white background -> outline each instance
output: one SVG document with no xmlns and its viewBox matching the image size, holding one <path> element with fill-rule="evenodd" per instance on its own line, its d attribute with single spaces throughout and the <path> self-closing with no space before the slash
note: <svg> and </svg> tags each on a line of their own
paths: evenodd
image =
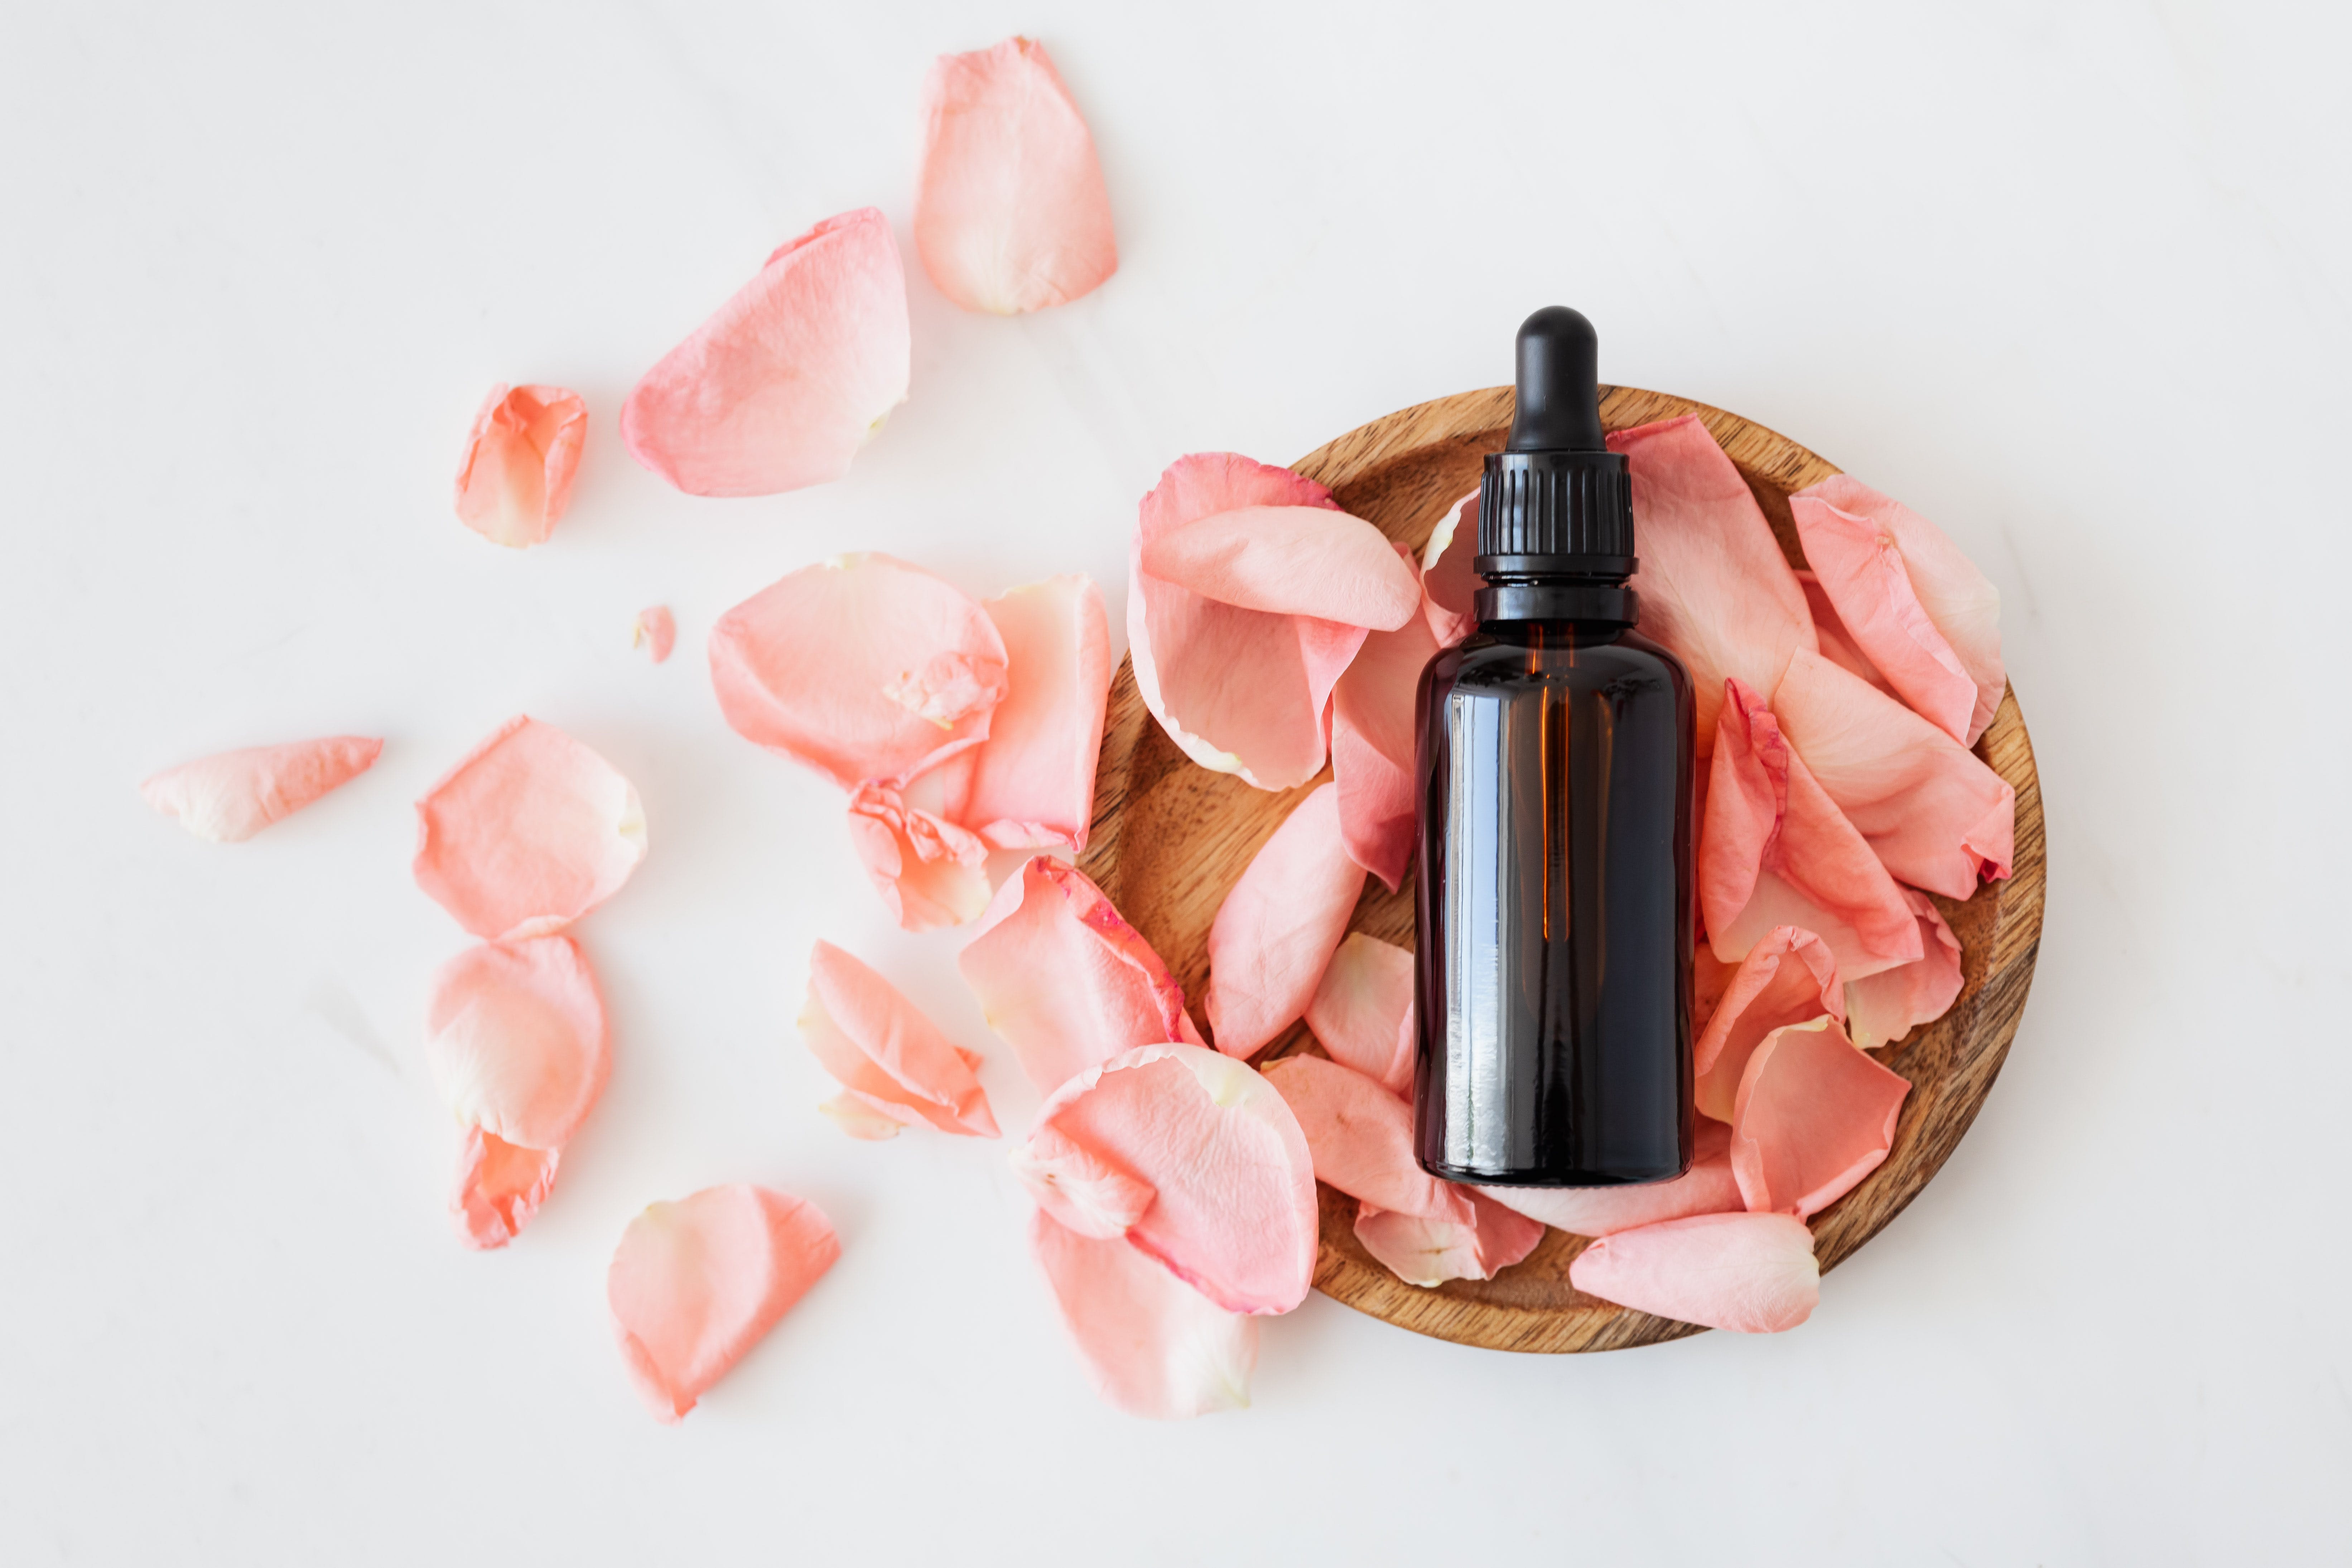
<svg viewBox="0 0 2352 1568">
<path fill-rule="evenodd" d="M 121 7 L 9 0 L 0 32 L 0 1558 L 11 1563 L 2340 1563 L 2352 1549 L 2352 1373 L 2346 1217 L 2346 427 L 2352 342 L 2352 110 L 2343 7 L 2202 4 L 1410 6 L 799 4 Z M 1505 379 L 1517 319 L 1557 300 L 1597 321 L 1609 379 L 1695 395 L 1781 429 L 1939 521 L 2000 584 L 2008 662 L 2039 753 L 2051 841 L 2048 922 L 2025 1024 L 1980 1120 L 1931 1188 L 1830 1281 L 1808 1326 L 1594 1357 L 1515 1358 L 1412 1337 L 1319 1298 L 1266 1328 L 1252 1410 L 1170 1427 L 1128 1420 L 1092 1399 L 1029 1265 L 1003 1145 L 922 1134 L 856 1145 L 814 1111 L 829 1087 L 790 1028 L 816 937 L 865 954 L 971 1045 L 1008 1129 L 1036 1103 L 954 975 L 955 933 L 899 934 L 856 867 L 835 791 L 723 728 L 699 653 L 714 616 L 785 571 L 844 549 L 900 552 L 978 593 L 1083 568 L 1119 604 L 1134 503 L 1173 457 L 1223 447 L 1280 462 L 1391 408 Z M 615 1010 L 617 1068 L 546 1209 L 506 1253 L 461 1249 L 441 1207 L 455 1140 L 419 1059 L 424 980 L 465 939 L 407 878 L 414 796 L 483 733 L 518 710 L 562 724 L 638 784 L 653 849 L 634 882 L 580 928 Z M 914 393 L 840 484 L 757 500 L 687 499 L 635 467 L 614 424 L 632 381 L 794 233 L 866 203 L 888 213 L 909 256 Z M 1024 321 L 961 315 L 922 278 L 908 234 L 926 63 L 1024 30 L 1046 40 L 1099 138 L 1123 267 L 1093 298 Z M 625 1384 L 605 1320 L 602 1273 L 622 1226 L 644 1203 L 738 1179 L 810 1195 L 841 1229 L 842 1263 L 681 1428 L 657 1427 Z M 454 521 L 447 489 L 475 405 L 500 379 L 574 386 L 593 417 L 572 511 L 546 547 L 500 552 Z M 199 752 L 342 730 L 387 738 L 373 773 L 245 847 L 203 845 L 141 805 L 137 780 Z M 635 610 L 674 605 L 681 651 L 657 669 L 626 646 Z"/>
</svg>

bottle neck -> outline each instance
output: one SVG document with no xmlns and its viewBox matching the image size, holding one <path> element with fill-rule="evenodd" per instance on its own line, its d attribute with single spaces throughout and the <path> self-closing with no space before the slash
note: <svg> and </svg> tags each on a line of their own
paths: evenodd
<svg viewBox="0 0 2352 1568">
<path fill-rule="evenodd" d="M 1638 596 L 1621 577 L 1496 574 L 1486 577 L 1486 585 L 1475 591 L 1473 612 L 1481 623 L 1528 621 L 1571 622 L 1600 626 L 1630 627 L 1638 621 Z"/>
</svg>

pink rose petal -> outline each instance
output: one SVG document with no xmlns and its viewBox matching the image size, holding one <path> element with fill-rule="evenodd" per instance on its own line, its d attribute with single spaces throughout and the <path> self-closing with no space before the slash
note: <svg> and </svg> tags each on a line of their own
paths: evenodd
<svg viewBox="0 0 2352 1568">
<path fill-rule="evenodd" d="M 555 385 L 494 386 L 477 416 L 456 483 L 456 510 L 464 524 L 497 544 L 521 549 L 545 541 L 566 509 L 588 426 L 584 403 L 578 395 Z"/>
<path fill-rule="evenodd" d="M 1270 1314 L 1295 1309 L 1309 1289 L 1318 1246 L 1318 1213 L 1310 1153 L 1297 1121 L 1275 1088 L 1245 1065 L 1197 1046 L 1171 1043 L 1131 1049 L 1071 1078 L 1047 1099 L 1022 1158 L 1033 1158 L 1039 1138 L 1051 1131 L 1156 1193 L 1156 1198 L 1124 1233 L 1127 1239 L 1226 1310 Z"/>
<path fill-rule="evenodd" d="M 1312 791 L 1263 845 L 1219 908 L 1207 940 L 1211 973 L 1204 1006 L 1218 1048 L 1235 1058 L 1249 1058 L 1302 1016 L 1345 932 L 1366 875 L 1348 852 L 1339 819 L 1337 787 L 1328 783 Z"/>
<path fill-rule="evenodd" d="M 973 825 L 990 842 L 1003 847 L 1046 847 L 1081 853 L 1087 841 L 1093 809 L 1094 786 L 1112 670 L 1105 609 L 1099 591 L 1088 578 L 1073 574 L 1021 587 L 982 604 L 1006 648 L 1007 691 L 991 717 L 988 741 L 973 750 L 956 818 Z"/>
<path fill-rule="evenodd" d="M 1998 624 L 1999 591 L 1940 530 L 1920 516 L 1847 476 L 1838 474 L 1790 497 L 1791 512 L 1805 552 L 1851 633 L 1904 697 L 1966 745 L 1973 745 L 1996 712 L 2006 689 Z M 1947 677 L 1947 654 L 1973 688 L 1967 718 L 1959 728 L 1945 722 L 1958 703 Z"/>
<path fill-rule="evenodd" d="M 457 1176 L 448 1205 L 463 1240 L 473 1248 L 488 1250 L 504 1247 L 522 1229 L 550 1193 L 560 1163 L 561 1149 L 531 1149 L 509 1144 L 478 1127 L 471 1127 L 461 1145 Z"/>
<path fill-rule="evenodd" d="M 1034 1084 L 1048 1094 L 1075 1075 L 1137 1047 L 1174 1039 L 1199 1045 L 1200 1036 L 1185 1012 L 1182 991 L 1154 951 L 1084 875 L 1058 859 L 1038 856 L 999 888 L 979 931 L 960 954 L 959 968 L 982 1005 L 992 1029 L 1009 1043 Z"/>
<path fill-rule="evenodd" d="M 1752 1051 L 1772 1030 L 1827 1014 L 1843 1023 L 1845 1009 L 1836 963 L 1827 944 L 1812 932 L 1784 924 L 1772 929 L 1748 952 L 1732 973 L 1720 1001 L 1696 1038 L 1694 1049 L 1696 1108 L 1705 1115 L 1725 1124 L 1732 1120 L 1739 1083 Z"/>
<path fill-rule="evenodd" d="M 382 751 L 382 740 L 355 736 L 333 736 L 282 745 L 239 750 L 211 755 L 156 773 L 141 783 L 140 793 L 152 809 L 179 821 L 193 835 L 215 842 L 240 842 L 368 770 Z"/>
<path fill-rule="evenodd" d="M 1141 504 L 1130 556 L 1129 639 L 1139 693 L 1172 740 L 1196 763 L 1265 789 L 1289 789 L 1312 778 L 1323 766 L 1327 747 L 1327 706 L 1332 688 L 1365 638 L 1362 626 L 1244 608 L 1197 595 L 1145 570 L 1144 555 L 1158 538 L 1201 519 L 1243 508 L 1335 508 L 1324 488 L 1294 473 L 1230 454 L 1198 454 L 1177 460 Z"/>
<path fill-rule="evenodd" d="M 676 632 L 674 616 L 667 606 L 655 605 L 640 611 L 632 631 L 632 647 L 646 646 L 651 662 L 657 665 L 666 661 L 674 647 Z"/>
<path fill-rule="evenodd" d="M 607 1276 L 607 1302 L 630 1379 L 658 1419 L 675 1423 L 761 1339 L 838 1259 L 839 1243 L 824 1215 L 807 1201 L 745 1184 L 709 1188 L 681 1201 L 654 1203 L 630 1222 L 616 1249 Z"/>
<path fill-rule="evenodd" d="M 1785 1214 L 1704 1214 L 1614 1233 L 1592 1242 L 1570 1264 L 1570 1281 L 1578 1289 L 1607 1301 L 1652 1314 L 1732 1332 L 1782 1332 L 1805 1321 L 1819 1300 L 1819 1270 L 1811 1234 L 1801 1222 Z"/>
<path fill-rule="evenodd" d="M 712 678 L 723 715 L 739 734 L 825 773 L 846 790 L 868 780 L 901 783 L 988 737 L 992 713 L 1006 692 L 1006 646 L 985 611 L 960 589 L 920 569 L 879 553 L 839 556 L 789 574 L 722 616 L 709 639 Z"/>
<path fill-rule="evenodd" d="M 1693 1167 L 1683 1176 L 1667 1182 L 1601 1188 L 1490 1187 L 1475 1189 L 1488 1199 L 1543 1223 L 1579 1236 L 1601 1237 L 1690 1215 L 1739 1211 L 1745 1205 L 1729 1161 L 1730 1130 L 1725 1123 L 1702 1118 L 1696 1125 Z"/>
<path fill-rule="evenodd" d="M 1373 1079 L 1337 1062 L 1308 1056 L 1289 1056 L 1268 1065 L 1264 1075 L 1290 1107 L 1312 1152 L 1315 1177 L 1325 1184 L 1383 1210 L 1465 1226 L 1475 1224 L 1468 1190 L 1429 1175 L 1413 1158 L 1412 1107 Z"/>
<path fill-rule="evenodd" d="M 1331 732 L 1332 768 L 1345 841 L 1351 858 L 1396 891 L 1412 860 L 1417 827 L 1414 777 L 1417 697 L 1421 674 L 1439 647 L 1426 617 L 1416 614 L 1399 630 L 1371 632 L 1333 689 Z"/>
<path fill-rule="evenodd" d="M 595 978 L 578 945 L 567 936 L 551 935 L 476 945 L 449 961 L 436 973 L 427 1009 L 425 1058 L 436 1088 L 459 1121 L 527 1150 L 551 1151 L 567 1142 L 597 1100 L 609 1074 L 611 1058 L 605 1013 Z"/>
<path fill-rule="evenodd" d="M 1124 1240 L 1095 1239 L 1071 1231 L 1041 1209 L 1031 1219 L 1031 1247 L 1053 1290 L 1057 1306 L 1097 1396 L 1128 1414 L 1152 1419 L 1181 1419 L 1247 1405 L 1247 1386 L 1257 1353 L 1258 1328 L 1255 1316 L 1226 1311 Z"/>
<path fill-rule="evenodd" d="M 1738 1092 L 1729 1157 L 1745 1203 L 1750 1210 L 1809 1216 L 1836 1201 L 1885 1160 L 1891 1148 L 1900 1108 L 1911 1085 L 1853 1046 L 1835 1020 L 1826 1016 L 1773 1030 L 1751 1055 Z"/>
<path fill-rule="evenodd" d="M 1907 888 L 1904 895 L 1918 917 L 1924 952 L 1923 959 L 1849 983 L 1843 989 L 1850 1031 L 1856 1047 L 1867 1050 L 1904 1038 L 1916 1026 L 1935 1021 L 1949 1010 L 1962 987 L 1961 950 L 1957 938 L 1929 898 Z"/>
<path fill-rule="evenodd" d="M 1429 1289 L 1456 1279 L 1486 1279 L 1524 1258 L 1541 1239 L 1545 1226 L 1475 1192 L 1468 1192 L 1476 1220 L 1469 1225 L 1382 1210 L 1370 1204 L 1360 1204 L 1353 1230 L 1370 1256 L 1408 1283 Z"/>
<path fill-rule="evenodd" d="M 1398 1096 L 1410 1096 L 1415 1063 L 1416 1040 L 1415 959 L 1412 952 L 1359 931 L 1346 935 L 1329 962 L 1304 1013 L 1310 1030 L 1332 1059 L 1370 1077 Z"/>
<path fill-rule="evenodd" d="M 1044 1211 L 1078 1236 L 1105 1240 L 1122 1239 L 1157 1201 L 1157 1190 L 1115 1159 L 1050 1127 L 1042 1127 L 1013 1152 L 1010 1163 Z"/>
<path fill-rule="evenodd" d="M 1821 656 L 1891 696 L 1895 694 L 1885 679 L 1850 636 L 1814 573 L 1804 569 L 1796 574 L 1804 591 L 1812 617 Z"/>
<path fill-rule="evenodd" d="M 919 931 L 964 923 L 982 914 L 991 897 L 985 868 L 987 845 L 976 834 L 907 804 L 898 791 L 880 783 L 866 783 L 855 790 L 847 809 L 852 842 L 870 878 L 903 930 Z"/>
<path fill-rule="evenodd" d="M 835 1079 L 880 1113 L 911 1125 L 923 1121 L 943 1131 L 993 1138 L 1000 1132 L 971 1059 L 895 987 L 868 966 L 833 944 L 819 941 L 811 955 L 809 990 L 797 1026 L 809 1050 Z"/>
<path fill-rule="evenodd" d="M 877 210 L 865 207 L 826 219 L 774 252 L 756 277 L 639 380 L 621 412 L 622 439 L 640 464 L 687 493 L 714 496 L 761 496 L 839 479 L 875 428 L 907 396 L 910 363 L 910 331 L 901 262 L 888 223 Z"/>
<path fill-rule="evenodd" d="M 909 1122 L 902 1107 L 875 1100 L 850 1089 L 819 1104 L 818 1109 L 847 1136 L 860 1141 L 877 1142 L 895 1138 Z"/>
<path fill-rule="evenodd" d="M 646 821 L 635 787 L 597 753 L 553 726 L 520 715 L 499 728 L 416 802 L 420 836 L 412 870 L 418 886 L 478 937 L 509 941 L 556 931 L 593 909 L 623 886 L 646 852 Z"/>
<path fill-rule="evenodd" d="M 915 241 L 927 272 L 942 293 L 965 310 L 1007 315 L 1059 305 L 1088 293 L 1112 275 L 1118 264 L 1108 195 L 1088 129 L 1042 44 L 1018 36 L 989 49 L 938 58 L 924 89 L 925 145 L 914 218 Z"/>
<path fill-rule="evenodd" d="M 1195 518 L 1156 531 L 1142 544 L 1142 570 L 1191 593 L 1236 607 L 1279 615 L 1297 615 L 1378 630 L 1396 630 L 1419 616 L 1421 587 L 1409 558 L 1373 526 L 1326 504 L 1244 505 Z"/>
<path fill-rule="evenodd" d="M 1431 536 L 1422 558 L 1424 617 L 1436 642 L 1443 647 L 1455 647 L 1475 630 L 1475 594 L 1484 584 L 1475 569 L 1482 491 L 1475 490 L 1450 509 Z"/>
</svg>

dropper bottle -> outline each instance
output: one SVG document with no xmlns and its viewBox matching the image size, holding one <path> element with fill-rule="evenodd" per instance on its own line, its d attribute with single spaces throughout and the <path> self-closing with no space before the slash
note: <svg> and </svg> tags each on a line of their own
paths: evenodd
<svg viewBox="0 0 2352 1568">
<path fill-rule="evenodd" d="M 1675 656 L 1638 633 L 1631 483 L 1625 457 L 1607 451 L 1598 406 L 1597 334 L 1582 314 L 1554 306 L 1529 316 L 1517 333 L 1515 418 L 1505 449 L 1484 459 L 1474 635 L 1432 659 L 1421 680 L 1417 736 L 1418 803 L 1416 1154 L 1426 1170 L 1451 1180 L 1497 1185 L 1599 1186 L 1670 1180 L 1689 1168 L 1693 1132 L 1691 1037 L 1693 697 L 1689 677 Z"/>
</svg>

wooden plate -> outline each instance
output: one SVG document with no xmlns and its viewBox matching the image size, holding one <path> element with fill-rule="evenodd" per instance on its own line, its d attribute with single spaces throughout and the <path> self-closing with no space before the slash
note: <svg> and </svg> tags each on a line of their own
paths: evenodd
<svg viewBox="0 0 2352 1568">
<path fill-rule="evenodd" d="M 2043 823 L 2032 752 L 2012 689 L 1975 749 L 2017 792 L 2013 876 L 1983 887 L 1965 903 L 1936 899 L 1963 947 L 1963 991 L 1944 1018 L 1874 1054 L 1912 1083 L 1888 1160 L 1811 1224 L 1825 1273 L 1879 1231 L 1926 1185 L 1967 1130 L 1990 1089 L 2019 1023 L 2037 953 L 2044 889 Z M 1206 990 L 1206 935 L 1221 900 L 1305 790 L 1269 794 L 1192 763 L 1149 716 L 1128 663 L 1113 685 L 1088 848 L 1080 865 L 1165 959 L 1195 1005 Z M 1405 1284 L 1368 1256 L 1353 1236 L 1354 1200 L 1323 1187 L 1317 1288 L 1351 1307 L 1419 1332 L 1485 1348 L 1546 1352 L 1621 1349 L 1695 1334 L 1698 1327 L 1617 1307 L 1573 1289 L 1567 1270 L 1586 1239 L 1550 1230 L 1530 1257 L 1487 1282 L 1453 1281 L 1430 1290 Z M 1329 487 L 1341 507 L 1419 551 L 1448 507 L 1477 486 L 1484 454 L 1502 447 L 1512 413 L 1512 391 L 1506 386 L 1439 399 L 1381 417 L 1321 447 L 1293 468 Z M 1730 414 L 1671 395 L 1604 387 L 1601 413 L 1612 431 L 1691 412 L 1700 416 L 1753 489 L 1791 563 L 1803 565 L 1786 497 L 1840 470 L 1793 442 Z M 1415 938 L 1411 880 L 1395 895 L 1370 878 L 1351 927 L 1411 948 Z M 1316 1047 L 1301 1024 L 1276 1041 L 1258 1061 Z"/>
</svg>

